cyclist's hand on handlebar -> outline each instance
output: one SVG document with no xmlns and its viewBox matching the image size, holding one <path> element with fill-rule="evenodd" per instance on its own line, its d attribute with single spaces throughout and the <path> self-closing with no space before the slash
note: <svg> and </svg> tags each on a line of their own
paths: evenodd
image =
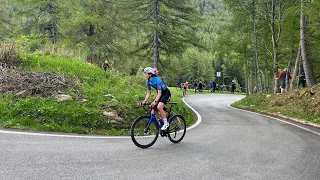
<svg viewBox="0 0 320 180">
<path fill-rule="evenodd" d="M 154 107 L 157 103 L 156 102 L 152 102 L 151 105 L 151 107 Z"/>
<path fill-rule="evenodd" d="M 143 106 L 147 104 L 145 102 L 141 102 L 140 105 L 141 106 Z"/>
</svg>

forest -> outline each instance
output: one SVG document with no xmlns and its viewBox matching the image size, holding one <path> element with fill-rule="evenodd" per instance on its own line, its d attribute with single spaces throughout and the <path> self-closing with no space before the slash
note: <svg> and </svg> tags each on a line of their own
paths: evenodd
<svg viewBox="0 0 320 180">
<path fill-rule="evenodd" d="M 299 78 L 304 75 L 307 87 L 311 87 L 320 82 L 320 16 L 319 12 L 320 1 L 310 0 L 266 0 L 262 1 L 248 0 L 66 0 L 0 0 L 0 43 L 1 57 L 8 48 L 13 48 L 20 54 L 30 54 L 49 55 L 77 59 L 82 62 L 92 58 L 94 64 L 101 67 L 104 61 L 108 61 L 113 72 L 123 76 L 136 76 L 145 66 L 158 67 L 160 76 L 171 86 L 177 86 L 181 83 L 187 81 L 191 83 L 201 81 L 208 85 L 212 79 L 221 84 L 229 85 L 232 80 L 236 80 L 238 88 L 249 94 L 260 92 L 278 92 L 279 80 L 275 79 L 283 69 L 288 68 L 287 74 L 292 74 L 292 80 L 287 80 L 289 91 L 298 88 Z M 221 72 L 221 77 L 217 77 L 217 72 Z"/>
</svg>

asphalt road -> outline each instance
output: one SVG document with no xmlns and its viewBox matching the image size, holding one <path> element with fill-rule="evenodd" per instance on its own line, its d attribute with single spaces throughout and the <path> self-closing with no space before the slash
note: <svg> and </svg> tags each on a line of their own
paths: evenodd
<svg viewBox="0 0 320 180">
<path fill-rule="evenodd" d="M 173 144 L 166 138 L 160 138 L 150 149 L 140 149 L 133 144 L 130 138 L 108 138 L 91 136 L 79 137 L 38 135 L 30 134 L 17 134 L 0 130 L 0 180 L 61 179 L 135 179 L 139 180 L 146 179 L 172 179 L 191 180 L 206 179 L 210 180 L 221 179 L 242 179 L 262 179 L 315 180 L 320 179 L 320 136 L 316 134 L 282 122 L 255 114 L 230 108 L 229 104 L 242 98 L 244 96 L 232 95 L 198 95 L 186 97 L 185 101 L 200 113 L 202 122 L 194 128 L 187 131 L 186 135 L 181 143 Z"/>
</svg>

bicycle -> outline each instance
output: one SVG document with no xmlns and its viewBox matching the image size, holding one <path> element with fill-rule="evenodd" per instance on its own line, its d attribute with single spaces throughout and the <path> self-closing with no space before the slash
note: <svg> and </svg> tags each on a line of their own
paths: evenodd
<svg viewBox="0 0 320 180">
<path fill-rule="evenodd" d="M 168 115 L 167 115 L 169 126 L 166 130 L 160 130 L 163 124 L 162 120 L 156 116 L 156 110 L 152 109 L 150 115 L 144 115 L 137 118 L 133 123 L 131 129 L 131 139 L 135 145 L 141 148 L 148 148 L 152 146 L 156 141 L 160 133 L 161 137 L 168 137 L 169 140 L 174 143 L 178 143 L 184 138 L 186 131 L 186 122 L 183 116 L 178 114 L 171 116 L 171 112 L 172 108 L 178 102 L 167 102 L 171 105 L 169 110 L 165 109 Z M 139 106 L 142 107 L 147 111 L 149 111 L 143 106 Z"/>
</svg>

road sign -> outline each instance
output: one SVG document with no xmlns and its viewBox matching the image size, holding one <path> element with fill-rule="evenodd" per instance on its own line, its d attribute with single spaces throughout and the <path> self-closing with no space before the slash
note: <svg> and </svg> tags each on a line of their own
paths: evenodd
<svg viewBox="0 0 320 180">
<path fill-rule="evenodd" d="M 221 72 L 217 72 L 217 77 L 221 77 Z"/>
</svg>

